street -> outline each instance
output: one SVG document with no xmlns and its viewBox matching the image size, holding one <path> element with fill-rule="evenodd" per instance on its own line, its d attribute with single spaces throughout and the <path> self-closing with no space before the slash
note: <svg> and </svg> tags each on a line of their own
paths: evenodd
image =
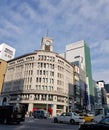
<svg viewBox="0 0 109 130">
<path fill-rule="evenodd" d="M 3 125 L 5 124 L 0 124 L 0 130 L 40 130 L 38 129 L 43 130 L 62 130 L 60 129 L 65 130 L 78 130 L 78 125 L 65 124 L 61 123 L 53 123 L 53 119 L 52 118 L 50 119 L 35 119 L 31 117 L 26 117 L 26 118 L 25 122 L 23 122 L 19 124 L 11 124 Z"/>
</svg>

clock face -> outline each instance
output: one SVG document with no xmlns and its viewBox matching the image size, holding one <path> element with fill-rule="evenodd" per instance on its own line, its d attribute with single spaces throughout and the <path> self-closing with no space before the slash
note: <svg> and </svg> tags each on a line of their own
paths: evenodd
<svg viewBox="0 0 109 130">
<path fill-rule="evenodd" d="M 46 41 L 46 45 L 50 45 L 50 42 L 48 41 Z"/>
</svg>

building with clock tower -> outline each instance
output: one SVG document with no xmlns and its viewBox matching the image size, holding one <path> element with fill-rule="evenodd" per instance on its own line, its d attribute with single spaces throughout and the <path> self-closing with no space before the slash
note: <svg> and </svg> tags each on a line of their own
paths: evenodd
<svg viewBox="0 0 109 130">
<path fill-rule="evenodd" d="M 5 101 L 12 104 L 15 103 L 20 103 L 25 105 L 28 112 L 37 109 L 43 109 L 48 110 L 46 111 L 52 110 L 52 116 L 56 116 L 56 115 L 66 111 L 69 111 L 69 88 L 73 87 L 74 82 L 73 78 L 74 72 L 74 66 L 71 64 L 59 54 L 55 52 L 53 52 L 53 39 L 50 38 L 46 36 L 42 37 L 41 44 L 41 49 L 15 58 L 7 62 L 7 68 L 4 81 L 1 97 L 1 104 L 6 104 Z"/>
<path fill-rule="evenodd" d="M 53 39 L 52 39 L 48 37 L 42 37 L 41 49 L 49 52 L 52 51 L 53 51 Z"/>
</svg>

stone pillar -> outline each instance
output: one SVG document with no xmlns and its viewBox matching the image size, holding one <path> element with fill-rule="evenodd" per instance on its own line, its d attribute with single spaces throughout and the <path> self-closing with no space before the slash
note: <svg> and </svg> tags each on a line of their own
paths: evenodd
<svg viewBox="0 0 109 130">
<path fill-rule="evenodd" d="M 28 112 L 32 111 L 33 109 L 33 103 L 29 103 L 28 106 Z"/>
<path fill-rule="evenodd" d="M 39 99 L 41 102 L 42 95 L 39 95 Z"/>
<path fill-rule="evenodd" d="M 66 106 L 63 107 L 63 112 L 66 112 Z"/>
<path fill-rule="evenodd" d="M 52 116 L 56 116 L 56 104 L 53 104 L 52 110 L 53 108 Z"/>
</svg>

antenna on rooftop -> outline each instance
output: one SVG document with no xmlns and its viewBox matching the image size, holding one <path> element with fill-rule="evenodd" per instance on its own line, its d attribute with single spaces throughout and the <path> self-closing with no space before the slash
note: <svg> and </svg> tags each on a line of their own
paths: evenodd
<svg viewBox="0 0 109 130">
<path fill-rule="evenodd" d="M 48 37 L 48 34 L 49 30 L 47 28 L 47 32 L 46 36 Z"/>
</svg>

